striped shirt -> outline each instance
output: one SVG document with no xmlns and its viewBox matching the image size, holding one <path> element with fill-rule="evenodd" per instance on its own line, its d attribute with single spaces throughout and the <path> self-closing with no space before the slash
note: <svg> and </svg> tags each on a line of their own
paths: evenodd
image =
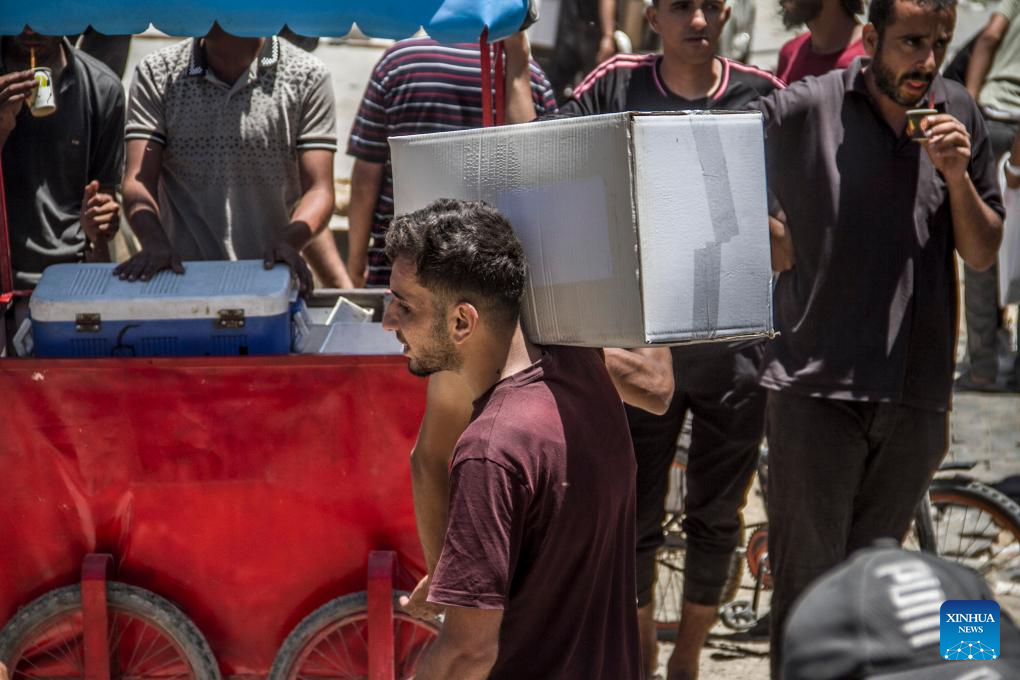
<svg viewBox="0 0 1020 680">
<path fill-rule="evenodd" d="M 364 161 L 385 164 L 383 181 L 372 219 L 367 286 L 388 286 L 391 265 L 385 255 L 385 235 L 393 215 L 393 189 L 388 137 L 441 132 L 482 126 L 481 73 L 479 47 L 473 44 L 442 45 L 431 39 L 398 41 L 385 52 L 373 71 L 351 131 L 347 150 L 348 154 Z M 532 60 L 531 77 L 533 97 L 539 114 L 554 111 L 556 106 L 552 90 L 539 66 Z"/>
<path fill-rule="evenodd" d="M 718 56 L 722 71 L 718 86 L 705 97 L 691 100 L 671 92 L 660 76 L 662 55 L 620 54 L 604 62 L 591 72 L 574 91 L 571 99 L 560 112 L 567 115 L 587 115 L 628 111 L 743 110 L 749 102 L 784 86 L 783 82 L 763 70 Z"/>
</svg>

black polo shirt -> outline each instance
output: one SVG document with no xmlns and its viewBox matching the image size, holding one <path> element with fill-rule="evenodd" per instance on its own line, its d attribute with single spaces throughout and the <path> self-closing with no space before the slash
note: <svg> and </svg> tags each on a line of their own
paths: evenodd
<svg viewBox="0 0 1020 680">
<path fill-rule="evenodd" d="M 655 54 L 620 54 L 600 64 L 574 89 L 571 99 L 559 110 L 562 115 L 587 115 L 633 111 L 733 110 L 745 108 L 749 102 L 785 85 L 766 71 L 717 56 L 721 74 L 718 86 L 704 98 L 687 99 L 671 91 L 660 76 L 662 56 Z"/>
<path fill-rule="evenodd" d="M 717 56 L 721 68 L 718 86 L 701 99 L 687 99 L 669 90 L 660 74 L 662 55 L 620 54 L 600 64 L 574 90 L 572 97 L 560 110 L 559 116 L 588 115 L 633 111 L 741 110 L 757 98 L 785 85 L 768 72 Z M 705 343 L 671 348 L 677 391 L 701 394 L 715 394 L 731 390 L 735 382 L 754 384 L 758 374 L 764 340 Z"/>
<path fill-rule="evenodd" d="M 758 102 L 766 118 L 768 174 L 770 189 L 787 215 L 795 251 L 796 267 L 780 275 L 775 290 L 775 317 L 779 337 L 770 345 L 762 378 L 764 387 L 807 395 L 850 400 L 895 402 L 927 409 L 948 409 L 953 375 L 957 317 L 957 275 L 948 189 L 921 145 L 891 131 L 867 90 L 862 67 L 868 60 L 857 59 L 849 68 L 801 81 Z M 962 86 L 937 76 L 932 87 L 934 108 L 957 117 L 971 133 L 972 151 L 969 174 L 981 198 L 1001 216 L 1003 212 L 987 133 L 979 109 Z"/>
<path fill-rule="evenodd" d="M 2 152 L 2 158 L 15 283 L 18 288 L 34 288 L 44 268 L 52 264 L 80 261 L 87 241 L 80 225 L 80 206 L 85 185 L 96 178 L 103 186 L 120 185 L 124 153 L 125 98 L 120 80 L 101 62 L 75 49 L 64 39 L 64 48 L 68 63 L 57 84 L 55 113 L 43 118 L 33 118 L 27 106 L 22 107 Z M 0 48 L 0 72 L 7 72 Z"/>
</svg>

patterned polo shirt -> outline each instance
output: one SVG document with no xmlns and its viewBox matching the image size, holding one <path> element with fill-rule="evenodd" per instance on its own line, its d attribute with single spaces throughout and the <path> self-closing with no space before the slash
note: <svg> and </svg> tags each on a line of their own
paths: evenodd
<svg viewBox="0 0 1020 680">
<path fill-rule="evenodd" d="M 400 41 L 390 47 L 382 56 L 373 71 L 350 134 L 347 153 L 359 159 L 385 165 L 383 182 L 372 219 L 372 237 L 369 249 L 368 286 L 389 286 L 390 264 L 385 254 L 385 234 L 393 215 L 393 189 L 388 138 L 393 136 L 430 133 L 482 127 L 481 64 L 478 44 L 444 45 L 430 39 Z M 532 60 L 530 74 L 533 97 L 539 114 L 555 111 L 556 106 L 551 87 L 537 63 Z"/>
<path fill-rule="evenodd" d="M 335 104 L 329 72 L 322 62 L 284 40 L 269 38 L 247 72 L 232 85 L 220 81 L 207 66 L 200 39 L 190 39 L 148 55 L 136 69 L 129 97 L 126 140 L 146 139 L 164 146 L 158 197 L 161 223 L 175 248 L 184 260 L 251 259 L 261 257 L 266 246 L 281 237 L 301 196 L 298 158 L 301 152 L 312 149 L 336 150 Z"/>
</svg>

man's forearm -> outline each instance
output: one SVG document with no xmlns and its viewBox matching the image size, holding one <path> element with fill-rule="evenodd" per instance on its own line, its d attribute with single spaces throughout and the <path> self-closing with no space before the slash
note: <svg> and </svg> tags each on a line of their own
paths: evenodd
<svg viewBox="0 0 1020 680">
<path fill-rule="evenodd" d="M 975 42 L 968 65 L 965 80 L 966 87 L 974 99 L 977 100 L 1002 39 L 1011 22 L 1003 14 L 993 13 L 984 29 Z"/>
<path fill-rule="evenodd" d="M 537 117 L 531 86 L 530 65 L 530 46 L 525 32 L 520 32 L 504 41 L 506 64 L 505 62 L 506 120 L 510 124 L 530 122 Z"/>
<path fill-rule="evenodd" d="M 603 37 L 610 36 L 614 34 L 616 22 L 616 13 L 617 5 L 616 0 L 599 0 L 599 14 L 601 33 Z"/>
<path fill-rule="evenodd" d="M 973 98 L 977 100 L 992 62 L 996 46 L 982 36 L 976 41 L 966 73 L 966 87 Z"/>
<path fill-rule="evenodd" d="M 143 249 L 160 246 L 169 248 L 171 244 L 161 224 L 158 205 L 155 196 L 155 190 L 140 181 L 130 181 L 123 184 L 123 203 L 126 218 L 131 229 Z"/>
<path fill-rule="evenodd" d="M 611 378 L 622 400 L 626 403 L 658 415 L 665 413 L 670 404 L 674 388 L 671 358 L 667 348 L 632 350 L 606 348 L 605 353 L 606 365 Z"/>
<path fill-rule="evenodd" d="M 489 676 L 496 659 L 481 655 L 464 650 L 459 652 L 445 648 L 441 638 L 428 651 L 418 666 L 414 680 L 485 680 Z"/>
<path fill-rule="evenodd" d="M 411 473 L 413 497 L 416 523 L 426 562 L 428 574 L 432 574 L 442 550 L 446 530 L 449 498 L 449 474 L 446 463 L 441 460 L 430 460 L 428 456 L 416 447 L 411 458 Z"/>
<path fill-rule="evenodd" d="M 348 211 L 349 232 L 348 237 L 348 247 L 349 257 L 359 256 L 366 257 L 370 243 L 371 235 L 371 227 L 381 188 L 381 181 L 375 181 L 374 173 L 360 172 L 356 162 L 355 169 L 352 179 L 352 191 Z"/>
<path fill-rule="evenodd" d="M 291 222 L 287 227 L 284 238 L 294 249 L 300 252 L 311 240 L 327 226 L 334 207 L 334 193 L 331 187 L 316 186 L 304 193 L 292 215 Z"/>
<path fill-rule="evenodd" d="M 947 182 L 952 216 L 954 238 L 957 250 L 966 263 L 976 270 L 982 271 L 994 264 L 1002 237 L 1003 230 L 1002 219 L 981 198 L 968 174 L 964 174 L 961 178 Z"/>
</svg>

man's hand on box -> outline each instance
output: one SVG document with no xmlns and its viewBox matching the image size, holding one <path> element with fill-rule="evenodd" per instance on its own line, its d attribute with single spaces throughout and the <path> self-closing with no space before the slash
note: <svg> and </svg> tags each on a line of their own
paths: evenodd
<svg viewBox="0 0 1020 680">
<path fill-rule="evenodd" d="M 81 226 L 89 242 L 94 245 L 98 243 L 100 239 L 106 240 L 112 238 L 119 228 L 119 215 L 120 207 L 115 197 L 111 194 L 100 191 L 100 183 L 93 179 L 84 189 L 80 214 Z"/>
<path fill-rule="evenodd" d="M 139 280 L 148 281 L 159 272 L 166 269 L 170 269 L 177 274 L 184 274 L 185 270 L 180 257 L 171 247 L 162 245 L 155 245 L 145 248 L 125 262 L 116 267 L 113 273 L 121 279 L 131 281 Z"/>
<path fill-rule="evenodd" d="M 427 597 L 431 579 L 427 574 L 416 586 L 410 596 L 401 596 L 399 601 L 401 606 L 411 615 L 424 620 L 433 620 L 439 617 L 443 612 L 443 608 L 427 601 Z"/>
<path fill-rule="evenodd" d="M 789 230 L 784 222 L 770 215 L 769 220 L 769 226 L 771 246 L 771 259 L 773 272 L 781 272 L 793 268 L 795 262 L 793 242 Z"/>
<path fill-rule="evenodd" d="M 310 292 L 313 287 L 313 278 L 311 272 L 297 250 L 286 241 L 281 240 L 274 243 L 267 247 L 264 256 L 264 265 L 266 269 L 270 269 L 278 262 L 286 264 L 298 281 L 300 293 L 304 294 Z"/>
</svg>

